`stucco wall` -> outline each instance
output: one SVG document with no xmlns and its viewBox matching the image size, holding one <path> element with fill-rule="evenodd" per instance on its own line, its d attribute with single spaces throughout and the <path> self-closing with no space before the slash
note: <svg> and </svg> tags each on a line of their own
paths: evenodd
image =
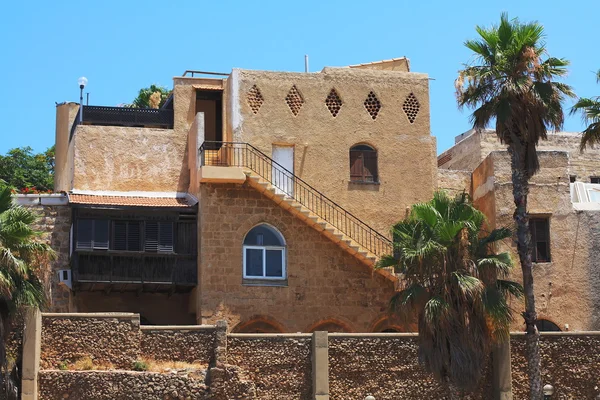
<svg viewBox="0 0 600 400">
<path fill-rule="evenodd" d="M 589 211 L 577 213 L 573 208 L 570 199 L 568 168 L 569 156 L 567 152 L 544 151 L 539 153 L 541 170 L 531 179 L 528 206 L 529 215 L 542 215 L 550 217 L 550 240 L 551 262 L 534 264 L 533 271 L 538 318 L 550 320 L 565 331 L 567 323 L 570 330 L 600 330 L 600 281 L 600 252 L 597 244 L 600 237 L 600 212 Z M 494 196 L 496 220 L 496 226 L 513 226 L 514 203 L 513 199 L 509 155 L 505 152 L 495 151 L 489 155 L 494 169 Z M 504 246 L 512 252 L 515 263 L 514 279 L 521 280 L 521 273 L 515 244 L 505 241 Z M 523 329 L 522 319 L 517 317 L 513 329 L 518 330 Z"/>
<path fill-rule="evenodd" d="M 220 319 L 228 319 L 230 327 L 252 320 L 258 315 L 270 318 L 285 332 L 306 332 L 321 321 L 335 318 L 352 331 L 368 332 L 376 320 L 387 311 L 388 304 L 393 292 L 393 283 L 368 267 L 312 228 L 252 188 L 244 185 L 226 184 L 201 184 L 200 207 L 203 211 L 199 221 L 200 239 L 199 287 L 200 309 L 198 315 L 203 323 L 211 323 Z M 269 223 L 281 232 L 287 244 L 287 284 L 283 286 L 260 286 L 244 285 L 242 278 L 242 248 L 244 237 L 251 228 L 262 222 Z"/>
<path fill-rule="evenodd" d="M 600 392 L 600 335 L 596 332 L 591 334 L 587 333 L 577 334 L 541 334 L 540 345 L 542 360 L 542 379 L 544 384 L 551 384 L 556 389 L 552 399 L 596 399 Z M 529 388 L 527 372 L 527 362 L 525 356 L 525 336 L 521 335 L 512 335 L 511 342 L 512 384 L 514 400 L 524 400 L 529 398 Z"/>
<path fill-rule="evenodd" d="M 79 104 L 70 102 L 61 104 L 56 107 L 55 165 L 54 188 L 55 192 L 67 191 L 71 189 L 73 174 L 73 144 L 71 136 L 71 127 L 77 115 L 79 108 Z"/>
<path fill-rule="evenodd" d="M 475 132 L 471 135 L 466 137 L 454 146 L 440 154 L 438 157 L 438 166 L 440 169 L 463 170 L 473 171 L 487 155 L 482 153 L 481 134 Z"/>
<path fill-rule="evenodd" d="M 471 191 L 471 172 L 469 171 L 450 170 L 444 169 L 439 169 L 437 176 L 438 176 L 437 185 L 438 190 L 442 190 L 447 192 L 451 195 L 455 195 L 459 193 L 465 192 L 470 195 Z"/>
<path fill-rule="evenodd" d="M 321 73 L 293 73 L 235 70 L 227 83 L 231 86 L 231 132 L 233 140 L 247 142 L 271 156 L 273 144 L 294 146 L 295 173 L 311 185 L 382 233 L 387 235 L 391 225 L 403 217 L 406 207 L 416 202 L 429 200 L 436 185 L 435 150 L 435 138 L 430 136 L 428 79 L 427 74 L 342 68 L 326 68 Z M 377 149 L 380 185 L 350 183 L 349 150 L 356 143 L 366 143 Z M 420 110 L 414 123 L 410 123 L 402 108 L 409 94 L 413 92 L 420 104 Z M 294 84 L 304 99 L 302 107 L 295 117 L 284 100 Z M 333 87 L 344 102 L 337 116 L 333 118 L 324 101 Z M 259 89 L 264 101 L 258 112 L 254 115 L 246 96 L 254 84 Z M 374 121 L 365 108 L 364 103 L 371 90 L 375 93 L 382 106 Z"/>
<path fill-rule="evenodd" d="M 148 191 L 185 192 L 189 185 L 189 172 L 187 162 L 187 137 L 189 125 L 185 130 L 79 125 L 75 131 L 74 170 L 73 188 L 80 190 L 117 191 Z"/>
<path fill-rule="evenodd" d="M 263 400 L 311 400 L 312 396 L 311 335 L 296 336 L 284 336 L 250 337 L 242 335 L 229 335 L 227 346 L 227 362 L 242 369 L 246 378 L 255 383 L 257 398 Z"/>
</svg>

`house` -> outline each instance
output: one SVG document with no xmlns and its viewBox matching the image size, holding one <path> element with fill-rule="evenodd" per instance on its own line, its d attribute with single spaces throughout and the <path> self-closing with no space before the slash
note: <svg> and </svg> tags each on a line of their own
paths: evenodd
<svg viewBox="0 0 600 400">
<path fill-rule="evenodd" d="M 258 71 L 234 69 L 228 75 L 190 71 L 173 79 L 173 94 L 161 109 L 138 109 L 62 104 L 57 107 L 56 138 L 56 191 L 65 193 L 68 210 L 48 216 L 62 233 L 52 292 L 52 310 L 63 312 L 137 312 L 146 324 L 211 324 L 224 318 L 234 332 L 371 332 L 411 330 L 388 315 L 388 304 L 398 279 L 391 272 L 372 268 L 378 257 L 391 253 L 389 226 L 403 218 L 409 205 L 430 199 L 437 185 L 436 142 L 430 134 L 428 75 L 410 71 L 408 59 L 400 58 L 309 73 Z"/>
<path fill-rule="evenodd" d="M 533 275 L 539 329 L 545 331 L 591 331 L 600 329 L 600 184 L 600 149 L 579 150 L 580 134 L 564 132 L 548 133 L 548 140 L 541 140 L 538 145 L 540 171 L 531 178 L 528 201 L 529 222 L 533 249 Z M 456 144 L 438 157 L 440 188 L 459 190 L 463 189 L 472 194 L 475 205 L 486 214 L 491 228 L 505 226 L 512 227 L 514 207 L 511 178 L 510 159 L 505 146 L 500 143 L 493 130 L 479 131 L 469 131 L 456 137 Z M 505 243 L 506 248 L 512 252 L 514 261 L 518 262 L 515 243 Z M 525 328 L 522 320 L 517 318 L 512 330 L 521 331 Z M 516 280 L 521 280 L 521 270 L 516 268 L 513 275 Z"/>
</svg>

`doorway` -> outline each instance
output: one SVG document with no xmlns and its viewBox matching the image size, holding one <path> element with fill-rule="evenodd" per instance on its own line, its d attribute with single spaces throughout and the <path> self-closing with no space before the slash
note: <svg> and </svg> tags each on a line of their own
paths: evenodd
<svg viewBox="0 0 600 400">
<path fill-rule="evenodd" d="M 278 193 L 285 194 L 291 197 L 293 196 L 294 188 L 293 171 L 294 173 L 294 147 L 292 146 L 273 145 L 272 150 L 272 158 L 277 164 L 274 163 L 272 167 L 272 182 Z"/>
<path fill-rule="evenodd" d="M 205 135 L 204 140 L 210 142 L 222 142 L 223 138 L 223 116 L 222 110 L 223 92 L 220 90 L 197 90 L 196 95 L 196 113 L 200 112 L 204 112 L 204 125 Z"/>
</svg>

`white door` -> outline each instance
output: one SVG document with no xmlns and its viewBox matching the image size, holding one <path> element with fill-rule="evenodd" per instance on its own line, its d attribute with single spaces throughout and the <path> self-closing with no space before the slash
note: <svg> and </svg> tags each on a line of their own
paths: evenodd
<svg viewBox="0 0 600 400">
<path fill-rule="evenodd" d="M 294 164 L 294 146 L 285 146 L 273 145 L 272 152 L 272 157 L 275 162 L 272 168 L 272 183 L 277 188 L 277 192 L 291 196 L 293 196 L 293 188 L 294 184 L 293 180 Z"/>
</svg>

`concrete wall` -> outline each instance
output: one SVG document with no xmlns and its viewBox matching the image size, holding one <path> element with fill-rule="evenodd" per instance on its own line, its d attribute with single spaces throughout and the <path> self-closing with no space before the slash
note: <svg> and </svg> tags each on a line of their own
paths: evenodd
<svg viewBox="0 0 600 400">
<path fill-rule="evenodd" d="M 234 70 L 228 82 L 231 87 L 231 136 L 233 140 L 247 142 L 271 156 L 273 144 L 295 146 L 295 173 L 311 185 L 382 233 L 387 235 L 391 225 L 403 217 L 406 207 L 416 202 L 430 199 L 436 184 L 435 154 L 436 150 L 435 139 L 430 135 L 428 78 L 426 74 L 342 68 L 326 68 L 320 73 L 293 73 Z M 349 150 L 356 143 L 367 143 L 378 150 L 379 185 L 350 183 Z M 305 101 L 296 117 L 290 110 L 284 99 L 294 84 Z M 420 110 L 414 123 L 410 123 L 401 106 L 412 92 L 419 100 Z M 344 102 L 337 116 L 333 118 L 324 101 L 333 87 Z M 370 91 L 375 93 L 382 107 L 375 121 L 366 110 L 364 103 Z M 255 84 L 265 101 L 255 115 L 247 100 L 248 92 Z"/>
<path fill-rule="evenodd" d="M 197 316 L 200 323 L 212 323 L 220 319 L 226 319 L 234 330 L 250 322 L 267 320 L 279 332 L 309 332 L 320 324 L 335 321 L 339 328 L 347 331 L 368 332 L 387 310 L 389 301 L 394 291 L 393 282 L 377 273 L 321 234 L 252 188 L 234 184 L 201 184 L 200 195 L 199 238 L 199 308 Z M 287 244 L 287 281 L 278 286 L 242 281 L 242 249 L 244 237 L 251 228 L 262 222 L 270 224 L 281 232 Z"/>
</svg>

